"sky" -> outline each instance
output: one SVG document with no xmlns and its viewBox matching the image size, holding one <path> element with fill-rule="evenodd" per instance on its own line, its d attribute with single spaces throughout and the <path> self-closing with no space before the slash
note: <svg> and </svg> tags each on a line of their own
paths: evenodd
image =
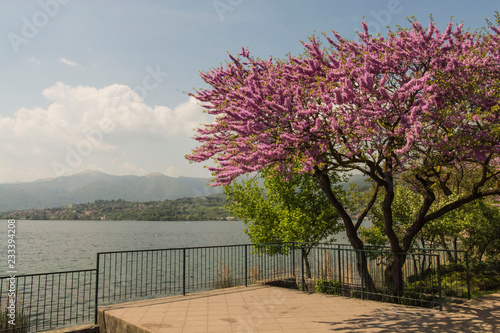
<svg viewBox="0 0 500 333">
<path fill-rule="evenodd" d="M 426 27 L 431 14 L 440 29 L 444 29 L 448 22 L 461 23 L 472 30 L 486 26 L 485 18 L 493 19 L 495 11 L 500 8 L 498 0 L 469 1 L 385 0 L 376 1 L 302 0 L 203 0 L 139 1 L 49 0 L 27 1 L 0 1 L 0 174 L 0 183 L 21 182 L 72 175 L 88 170 L 95 170 L 116 175 L 141 175 L 160 173 L 174 177 L 211 177 L 206 164 L 190 164 L 185 158 L 196 146 L 194 129 L 212 120 L 188 93 L 206 87 L 199 73 L 224 64 L 228 59 L 228 54 L 238 54 L 243 46 L 249 49 L 252 56 L 282 58 L 288 54 L 297 55 L 304 51 L 300 42 L 312 35 L 335 30 L 347 39 L 357 39 L 356 31 L 362 30 L 361 21 L 366 21 L 372 33 L 387 34 L 386 25 L 394 29 L 398 25 L 409 28 L 408 17 L 414 16 Z"/>
</svg>

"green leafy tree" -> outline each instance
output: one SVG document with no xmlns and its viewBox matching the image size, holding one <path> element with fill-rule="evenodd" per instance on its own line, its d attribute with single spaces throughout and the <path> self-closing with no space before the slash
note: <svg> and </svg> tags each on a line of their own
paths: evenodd
<svg viewBox="0 0 500 333">
<path fill-rule="evenodd" d="M 455 250 L 463 249 L 469 251 L 474 259 L 481 261 L 486 254 L 491 257 L 497 255 L 500 242 L 500 209 L 494 202 L 482 199 L 464 205 L 447 213 L 439 218 L 429 222 L 414 240 L 412 247 L 429 248 L 441 247 L 447 250 L 451 247 Z M 395 194 L 392 208 L 393 228 L 398 236 L 402 237 L 417 215 L 422 204 L 422 197 L 408 186 L 402 185 L 397 185 L 394 192 Z M 369 228 L 360 228 L 360 232 L 366 243 L 373 245 L 386 246 L 390 243 L 384 232 L 384 215 L 380 205 L 375 204 L 370 213 L 373 225 Z M 442 196 L 436 204 L 434 210 L 447 204 L 456 198 L 452 197 Z M 449 250 L 448 257 L 451 262 L 456 262 L 457 258 Z"/>
<path fill-rule="evenodd" d="M 500 249 L 500 208 L 496 202 L 483 199 L 469 204 L 464 207 L 464 213 L 465 226 L 464 230 L 460 232 L 457 238 L 462 244 L 463 248 L 471 253 L 472 260 L 482 261 L 486 258 L 491 259 L 495 258 L 499 259 Z"/>
<path fill-rule="evenodd" d="M 307 257 L 312 247 L 323 241 L 332 241 L 334 235 L 341 231 L 343 227 L 339 220 L 339 216 L 317 184 L 315 179 L 311 176 L 306 174 L 294 174 L 289 177 L 282 175 L 276 175 L 268 170 L 261 173 L 264 177 L 263 186 L 260 186 L 258 180 L 254 178 L 241 182 L 234 182 L 224 188 L 228 201 L 228 209 L 230 213 L 244 222 L 246 226 L 246 232 L 253 244 L 276 244 L 276 246 L 262 248 L 256 247 L 257 251 L 264 251 L 269 254 L 286 253 L 290 248 L 278 245 L 282 243 L 292 242 L 305 243 L 302 249 L 305 260 L 307 275 L 311 275 L 309 263 Z M 340 186 L 334 186 L 335 190 L 342 197 Z M 339 178 L 335 176 L 333 181 L 338 182 Z"/>
</svg>

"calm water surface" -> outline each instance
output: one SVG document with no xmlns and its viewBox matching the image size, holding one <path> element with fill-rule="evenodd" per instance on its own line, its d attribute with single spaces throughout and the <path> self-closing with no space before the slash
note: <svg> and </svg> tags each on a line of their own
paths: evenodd
<svg viewBox="0 0 500 333">
<path fill-rule="evenodd" d="M 160 249 L 178 247 L 192 247 L 203 246 L 245 244 L 249 243 L 248 237 L 244 232 L 244 226 L 241 221 L 177 222 L 137 221 L 43 221 L 17 220 L 16 225 L 16 268 L 19 274 L 26 274 L 95 268 L 97 252 L 131 250 Z M 7 267 L 7 220 L 2 220 L 0 234 L 0 259 L 0 275 L 6 275 Z"/>
</svg>

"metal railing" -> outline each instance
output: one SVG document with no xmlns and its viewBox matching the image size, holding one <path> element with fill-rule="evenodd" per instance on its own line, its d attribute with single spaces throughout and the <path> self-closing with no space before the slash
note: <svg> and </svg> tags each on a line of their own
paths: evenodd
<svg viewBox="0 0 500 333">
<path fill-rule="evenodd" d="M 95 289 L 96 269 L 88 270 L 82 270 L 35 274 L 19 275 L 15 276 L 16 295 L 15 300 L 16 315 L 21 314 L 26 320 L 25 330 L 18 326 L 16 332 L 40 331 L 77 324 L 94 323 L 95 301 L 94 297 Z M 9 286 L 11 277 L 4 276 L 0 278 L 0 309 L 7 308 Z M 15 332 L 7 329 L 3 332 Z"/>
<path fill-rule="evenodd" d="M 41 331 L 76 324 L 92 323 L 97 319 L 97 307 L 115 303 L 236 286 L 245 286 L 256 283 L 285 286 L 298 289 L 368 299 L 439 308 L 451 297 L 470 298 L 468 269 L 466 275 L 451 275 L 455 280 L 450 282 L 443 265 L 442 253 L 429 251 L 405 254 L 405 264 L 402 269 L 403 290 L 395 295 L 387 276 L 392 254 L 384 249 L 355 250 L 345 245 L 320 244 L 316 245 L 287 243 L 283 244 L 238 245 L 128 251 L 102 252 L 97 254 L 96 269 L 51 273 L 23 275 L 16 276 L 16 308 L 29 318 L 29 331 Z M 5 308 L 8 277 L 0 277 L 0 309 Z M 466 252 L 463 257 L 469 267 Z"/>
<path fill-rule="evenodd" d="M 97 254 L 97 287 L 96 300 L 101 304 L 109 304 L 128 299 L 146 298 L 157 295 L 176 294 L 221 288 L 271 280 L 279 276 L 296 277 L 292 269 L 294 255 L 268 255 L 256 252 L 254 248 L 272 247 L 273 245 L 232 245 L 226 246 L 197 247 L 134 251 L 101 252 Z"/>
<path fill-rule="evenodd" d="M 424 254 L 418 253 L 406 253 L 405 264 L 401 269 L 403 286 L 402 292 L 395 292 L 391 279 L 387 275 L 390 271 L 389 265 L 392 254 L 386 251 L 366 250 L 355 250 L 340 246 L 323 246 L 313 247 L 305 260 L 306 271 L 303 277 L 303 285 L 302 289 L 357 298 L 399 303 L 424 307 L 437 307 L 441 308 L 444 301 L 439 275 L 431 274 L 433 270 L 440 273 L 440 259 L 438 254 L 425 254 L 425 266 L 420 265 L 424 260 Z M 366 257 L 366 261 L 360 260 L 362 254 Z"/>
<path fill-rule="evenodd" d="M 418 281 L 420 285 L 428 285 L 431 290 L 437 288 L 432 286 L 432 279 L 437 279 L 438 272 L 440 275 L 442 292 L 446 302 L 453 302 L 454 300 L 471 299 L 469 255 L 467 251 L 435 249 L 431 248 L 423 249 L 419 248 L 407 253 L 403 273 L 406 282 L 404 286 L 408 289 L 415 288 Z M 384 277 L 382 275 L 383 271 L 382 267 L 388 263 L 392 255 L 388 247 L 374 246 L 365 246 L 369 260 L 370 269 L 375 271 L 374 275 L 379 281 L 383 281 Z M 313 248 L 317 251 L 319 249 L 331 251 L 336 251 L 342 255 L 342 263 L 344 266 L 355 261 L 346 253 L 354 251 L 350 245 L 346 244 L 318 244 Z M 310 246 L 310 244 L 305 243 L 301 243 L 300 246 Z M 427 290 L 422 287 L 420 289 L 423 294 Z M 335 260 L 340 260 L 339 256 L 332 258 Z M 359 273 L 355 272 L 357 277 L 359 278 Z"/>
<path fill-rule="evenodd" d="M 116 252 L 98 253 L 98 286 L 96 300 L 100 305 L 154 297 L 161 295 L 171 295 L 255 283 L 285 285 L 309 291 L 322 290 L 330 292 L 320 285 L 334 285 L 339 294 L 344 296 L 366 298 L 429 307 L 441 307 L 444 301 L 456 298 L 470 298 L 468 271 L 465 279 L 456 274 L 449 277 L 441 276 L 442 266 L 442 257 L 437 250 L 420 253 L 405 253 L 405 264 L 402 268 L 402 278 L 404 289 L 400 294 L 394 294 L 387 276 L 392 253 L 384 250 L 355 250 L 344 245 L 320 244 L 316 246 L 288 244 L 262 244 L 258 245 L 240 245 Z M 369 275 L 374 284 L 367 286 L 362 272 Z M 358 261 L 361 253 L 366 257 L 366 261 Z M 366 265 L 365 269 L 361 269 L 361 264 Z"/>
</svg>

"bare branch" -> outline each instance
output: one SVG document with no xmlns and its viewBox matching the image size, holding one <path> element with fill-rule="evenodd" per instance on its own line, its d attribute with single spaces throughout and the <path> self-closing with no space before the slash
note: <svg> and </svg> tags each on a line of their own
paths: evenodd
<svg viewBox="0 0 500 333">
<path fill-rule="evenodd" d="M 358 230 L 362 223 L 364 219 L 367 215 L 372 207 L 376 201 L 380 187 L 379 184 L 377 184 L 373 195 L 370 201 L 365 208 L 361 214 L 358 218 L 355 227 L 356 231 Z"/>
</svg>

